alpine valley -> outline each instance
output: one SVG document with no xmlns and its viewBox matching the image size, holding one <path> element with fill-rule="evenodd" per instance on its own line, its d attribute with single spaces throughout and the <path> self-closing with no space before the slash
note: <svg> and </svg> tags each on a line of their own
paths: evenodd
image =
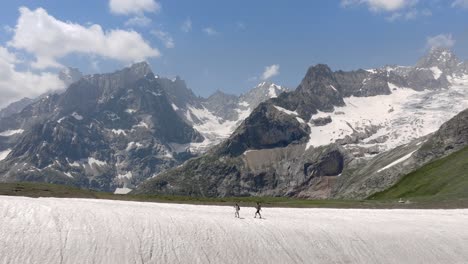
<svg viewBox="0 0 468 264">
<path fill-rule="evenodd" d="M 468 146 L 468 76 L 468 63 L 461 61 L 448 49 L 433 48 L 413 66 L 387 66 L 377 69 L 349 71 L 333 71 L 326 65 L 321 64 L 310 67 L 297 88 L 291 91 L 281 86 L 268 82 L 262 82 L 248 92 L 239 96 L 226 94 L 219 91 L 207 98 L 196 96 L 179 77 L 169 79 L 154 74 L 146 62 L 138 63 L 114 73 L 83 76 L 77 69 L 66 69 L 60 76 L 68 88 L 59 93 L 47 94 L 35 99 L 24 99 L 9 106 L 0 112 L 0 181 L 28 181 L 66 184 L 97 190 L 125 193 L 185 195 L 217 197 L 232 196 L 283 196 L 320 199 L 340 198 L 347 199 L 362 199 L 392 187 L 406 175 L 433 161 L 443 158 Z"/>
</svg>

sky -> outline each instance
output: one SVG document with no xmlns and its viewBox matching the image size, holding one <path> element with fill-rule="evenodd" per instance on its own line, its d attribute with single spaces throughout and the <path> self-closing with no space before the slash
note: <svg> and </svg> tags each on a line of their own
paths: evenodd
<svg viewBox="0 0 468 264">
<path fill-rule="evenodd" d="M 468 59 L 468 0 L 255 0 L 222 1 L 218 0 L 68 0 L 17 0 L 1 2 L 0 13 L 0 107 L 25 96 L 33 97 L 50 90 L 60 89 L 63 85 L 56 75 L 64 66 L 76 67 L 86 74 L 110 72 L 143 60 L 149 61 L 155 74 L 168 77 L 180 76 L 197 95 L 206 96 L 218 90 L 233 94 L 243 93 L 262 81 L 267 80 L 294 89 L 300 82 L 309 66 L 319 63 L 326 63 L 334 70 L 348 70 L 379 67 L 389 64 L 412 65 L 432 46 L 442 46 L 452 48 L 461 59 Z"/>
</svg>

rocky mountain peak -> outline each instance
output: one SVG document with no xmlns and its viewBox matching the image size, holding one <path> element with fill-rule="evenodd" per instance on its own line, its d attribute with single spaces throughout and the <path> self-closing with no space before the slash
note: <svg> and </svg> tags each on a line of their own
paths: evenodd
<svg viewBox="0 0 468 264">
<path fill-rule="evenodd" d="M 449 48 L 436 47 L 431 49 L 428 53 L 419 60 L 416 66 L 418 68 L 432 68 L 436 67 L 440 69 L 444 73 L 449 75 L 455 73 L 458 69 L 460 65 L 460 61 L 457 57 Z"/>
<path fill-rule="evenodd" d="M 303 83 L 304 81 L 311 82 L 321 82 L 325 80 L 328 80 L 333 79 L 333 72 L 329 67 L 328 65 L 324 64 L 317 64 L 317 65 L 309 67 L 305 77 L 304 76 Z"/>
<path fill-rule="evenodd" d="M 66 67 L 60 71 L 58 75 L 59 79 L 63 81 L 67 87 L 71 84 L 77 81 L 83 77 L 83 75 L 79 69 L 70 67 Z"/>
<path fill-rule="evenodd" d="M 241 95 L 240 100 L 242 102 L 247 102 L 252 109 L 259 105 L 260 103 L 269 99 L 278 97 L 281 94 L 288 91 L 288 89 L 281 86 L 268 81 L 260 83 L 252 89 L 245 94 Z"/>
<path fill-rule="evenodd" d="M 135 63 L 131 65 L 128 69 L 137 76 L 145 77 L 147 75 L 151 73 L 152 75 L 152 71 L 150 66 L 146 61 L 142 61 L 144 62 Z"/>
<path fill-rule="evenodd" d="M 266 81 L 259 83 L 257 86 L 247 93 L 248 94 L 253 93 L 260 90 L 263 91 L 267 92 L 270 98 L 272 98 L 276 97 L 283 92 L 287 91 L 288 89 L 269 81 Z"/>
</svg>

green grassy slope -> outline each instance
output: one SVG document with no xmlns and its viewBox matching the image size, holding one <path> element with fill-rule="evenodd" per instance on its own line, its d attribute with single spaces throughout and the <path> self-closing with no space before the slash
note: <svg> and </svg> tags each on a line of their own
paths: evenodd
<svg viewBox="0 0 468 264">
<path fill-rule="evenodd" d="M 415 198 L 417 197 L 429 200 L 464 199 L 468 199 L 468 147 L 439 160 L 432 162 L 409 174 L 404 177 L 394 186 L 384 191 L 371 196 L 370 199 L 384 200 L 402 198 Z"/>
</svg>

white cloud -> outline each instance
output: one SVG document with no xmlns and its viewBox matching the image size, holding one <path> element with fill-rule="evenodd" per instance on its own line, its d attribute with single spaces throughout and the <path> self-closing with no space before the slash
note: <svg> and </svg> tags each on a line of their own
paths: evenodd
<svg viewBox="0 0 468 264">
<path fill-rule="evenodd" d="M 450 48 L 454 46 L 456 41 L 455 40 L 451 34 L 438 34 L 440 35 L 429 37 L 427 39 L 427 44 L 426 44 L 428 48 L 434 48 L 441 47 Z"/>
<path fill-rule="evenodd" d="M 341 6 L 346 7 L 354 5 L 359 5 L 363 4 L 367 5 L 370 10 L 374 12 L 378 12 L 382 11 L 391 12 L 397 11 L 405 8 L 413 6 L 417 4 L 418 0 L 341 0 Z"/>
<path fill-rule="evenodd" d="M 432 12 L 428 9 L 419 10 L 415 9 L 411 9 L 411 10 L 403 12 L 395 12 L 390 16 L 386 18 L 389 21 L 394 22 L 392 21 L 403 20 L 411 20 L 415 19 L 419 17 L 427 17 L 432 16 Z"/>
<path fill-rule="evenodd" d="M 112 30 L 104 32 L 101 26 L 95 24 L 88 27 L 70 22 L 63 22 L 49 15 L 46 10 L 39 8 L 33 11 L 25 7 L 20 7 L 20 15 L 15 30 L 13 38 L 8 45 L 17 49 L 22 49 L 34 55 L 37 59 L 31 66 L 41 69 L 49 67 L 62 67 L 57 60 L 67 55 L 75 53 L 79 53 L 107 58 L 129 63 L 137 61 L 141 61 L 151 57 L 156 57 L 160 56 L 160 52 L 156 49 L 151 47 L 143 38 L 140 34 L 132 30 L 128 31 L 120 30 Z"/>
<path fill-rule="evenodd" d="M 190 32 L 192 29 L 192 22 L 190 18 L 188 18 L 182 23 L 181 28 L 181 30 L 186 33 Z"/>
<path fill-rule="evenodd" d="M 468 8 L 468 0 L 456 0 L 452 3 L 452 7 L 455 7 Z"/>
<path fill-rule="evenodd" d="M 272 64 L 274 65 L 266 66 L 264 71 L 261 77 L 262 80 L 266 80 L 269 79 L 274 76 L 278 75 L 279 73 L 280 66 L 277 64 Z"/>
<path fill-rule="evenodd" d="M 203 32 L 208 35 L 210 36 L 217 35 L 218 33 L 214 28 L 210 27 L 207 27 L 203 29 Z"/>
<path fill-rule="evenodd" d="M 4 25 L 3 28 L 3 30 L 7 33 L 12 33 L 14 32 L 14 28 L 13 28 L 8 25 Z"/>
<path fill-rule="evenodd" d="M 152 30 L 151 33 L 152 34 L 158 38 L 164 44 L 166 48 L 174 48 L 175 46 L 174 40 L 173 39 L 169 33 L 161 30 Z"/>
<path fill-rule="evenodd" d="M 146 12 L 155 12 L 159 11 L 161 7 L 159 3 L 154 0 L 110 0 L 109 3 L 110 11 L 115 14 L 122 15 L 126 15 L 135 14 L 140 15 Z"/>
<path fill-rule="evenodd" d="M 25 97 L 36 97 L 46 92 L 64 88 L 65 84 L 60 80 L 56 74 L 48 73 L 49 72 L 36 73 L 29 71 L 17 71 L 15 68 L 15 64 L 19 62 L 15 55 L 10 52 L 4 47 L 0 46 L 0 90 L 2 95 L 0 98 L 0 107 L 6 106 L 7 104 Z"/>
<path fill-rule="evenodd" d="M 125 23 L 126 26 L 135 26 L 144 27 L 149 25 L 152 21 L 151 19 L 143 15 L 139 15 L 134 17 L 133 17 L 127 20 Z"/>
</svg>

